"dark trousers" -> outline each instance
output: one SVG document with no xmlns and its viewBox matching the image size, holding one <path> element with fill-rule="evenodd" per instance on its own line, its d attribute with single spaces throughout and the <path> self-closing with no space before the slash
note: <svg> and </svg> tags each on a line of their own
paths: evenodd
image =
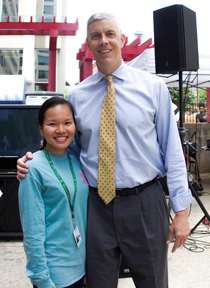
<svg viewBox="0 0 210 288">
<path fill-rule="evenodd" d="M 83 283 L 84 279 L 84 277 L 80 279 L 80 280 L 69 286 L 63 288 L 82 288 Z M 33 288 L 39 288 L 37 286 L 33 285 Z"/>
<path fill-rule="evenodd" d="M 165 195 L 159 182 L 156 181 L 137 195 L 123 196 L 116 196 L 114 200 L 107 205 L 103 202 L 94 189 L 90 188 L 88 207 L 87 247 L 87 286 L 91 288 L 117 288 L 120 263 L 120 257 L 122 255 L 131 273 L 134 283 L 137 288 L 168 288 L 168 282 L 167 254 L 168 248 L 166 242 L 168 237 L 169 225 L 169 217 Z"/>
</svg>

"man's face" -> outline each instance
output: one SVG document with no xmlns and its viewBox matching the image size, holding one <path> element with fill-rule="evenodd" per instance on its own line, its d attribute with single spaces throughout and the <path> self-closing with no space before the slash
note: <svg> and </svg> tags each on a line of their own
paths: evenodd
<svg viewBox="0 0 210 288">
<path fill-rule="evenodd" d="M 113 19 L 103 19 L 101 20 L 97 20 L 91 23 L 89 27 L 89 35 L 86 41 L 88 48 L 93 54 L 95 58 L 97 66 L 100 71 L 105 74 L 110 74 L 120 66 L 122 60 L 121 53 L 121 49 L 124 45 L 125 39 L 124 35 L 120 35 L 115 22 Z"/>
<path fill-rule="evenodd" d="M 201 114 L 203 114 L 205 109 L 205 107 L 204 106 L 200 106 L 199 109 Z"/>
</svg>

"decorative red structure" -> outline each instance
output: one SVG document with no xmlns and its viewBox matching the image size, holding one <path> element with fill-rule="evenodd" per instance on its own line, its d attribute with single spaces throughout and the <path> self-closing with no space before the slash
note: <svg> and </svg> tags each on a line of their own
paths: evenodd
<svg viewBox="0 0 210 288">
<path fill-rule="evenodd" d="M 65 17 L 64 23 L 60 23 L 56 22 L 56 17 L 53 18 L 53 22 L 44 22 L 44 15 L 42 18 L 42 22 L 33 22 L 33 16 L 30 17 L 30 22 L 21 22 L 21 16 L 19 16 L 19 22 L 11 22 L 10 16 L 7 17 L 7 22 L 0 22 L 0 35 L 21 35 L 50 36 L 49 45 L 49 84 L 48 91 L 56 91 L 56 54 L 57 40 L 58 36 L 75 36 L 78 29 L 78 18 L 75 23 L 67 23 L 67 17 Z"/>
<path fill-rule="evenodd" d="M 133 59 L 139 55 L 145 50 L 149 48 L 153 48 L 154 46 L 152 43 L 152 38 L 148 39 L 147 41 L 140 45 L 140 39 L 139 37 L 131 43 L 132 44 L 127 45 L 128 40 L 126 36 L 126 42 L 123 48 L 122 49 L 122 57 L 125 62 L 131 61 Z M 80 70 L 80 81 L 84 80 L 86 78 L 91 75 L 92 75 L 93 71 L 93 63 L 94 57 L 92 53 L 88 50 L 86 43 L 82 45 L 80 49 L 79 48 L 79 52 L 77 55 L 77 60 L 80 60 L 79 64 Z"/>
</svg>

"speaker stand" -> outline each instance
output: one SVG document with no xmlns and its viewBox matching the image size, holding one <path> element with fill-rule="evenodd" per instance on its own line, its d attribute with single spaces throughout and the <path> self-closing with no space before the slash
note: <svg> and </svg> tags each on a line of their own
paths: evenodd
<svg viewBox="0 0 210 288">
<path fill-rule="evenodd" d="M 191 184 L 192 183 L 189 183 L 189 187 L 192 193 L 192 194 L 196 200 L 202 211 L 203 211 L 204 215 L 191 230 L 190 233 L 191 235 L 194 231 L 206 217 L 210 223 L 210 216 L 207 211 L 199 197 Z"/>
<path fill-rule="evenodd" d="M 183 82 L 182 77 L 183 79 L 182 71 L 179 71 L 179 129 L 178 127 L 181 140 L 182 146 L 183 148 L 184 139 L 186 134 L 186 130 L 184 126 L 183 125 Z"/>
<path fill-rule="evenodd" d="M 186 133 L 186 129 L 183 126 L 183 86 L 182 75 L 182 71 L 179 71 L 179 101 L 180 119 L 180 123 L 179 132 L 181 140 L 182 146 L 183 148 L 184 138 Z M 192 186 L 192 185 L 188 180 L 190 190 L 191 190 L 193 196 L 197 202 L 204 214 L 204 215 L 200 221 L 192 228 L 190 234 L 193 233 L 193 232 L 204 219 L 206 217 L 209 221 L 210 223 L 210 217 L 207 211 L 199 197 L 196 192 Z"/>
</svg>

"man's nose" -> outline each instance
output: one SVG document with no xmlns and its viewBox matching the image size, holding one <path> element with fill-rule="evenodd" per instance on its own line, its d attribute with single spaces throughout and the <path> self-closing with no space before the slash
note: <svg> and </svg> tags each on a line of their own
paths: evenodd
<svg viewBox="0 0 210 288">
<path fill-rule="evenodd" d="M 101 43 L 103 44 L 108 42 L 107 36 L 104 34 L 102 34 L 101 39 Z"/>
</svg>

